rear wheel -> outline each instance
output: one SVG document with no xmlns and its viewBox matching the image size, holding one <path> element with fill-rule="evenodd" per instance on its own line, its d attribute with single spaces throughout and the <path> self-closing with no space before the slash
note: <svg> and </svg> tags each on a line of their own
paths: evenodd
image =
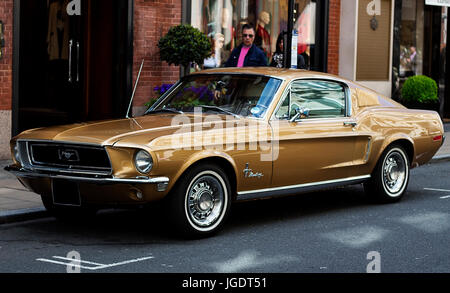
<svg viewBox="0 0 450 293">
<path fill-rule="evenodd" d="M 400 201 L 406 191 L 409 180 L 410 168 L 410 163 L 407 155 L 404 149 L 400 146 L 396 145 L 392 145 L 386 149 L 376 166 L 371 179 L 364 185 L 366 193 L 373 199 L 378 202 L 387 203 L 391 203 Z"/>
<path fill-rule="evenodd" d="M 169 198 L 167 207 L 170 212 L 170 219 L 180 233 L 186 236 L 204 236 L 212 234 L 218 231 L 221 227 L 229 212 L 231 201 L 231 190 L 229 181 L 224 171 L 220 168 L 211 164 L 203 164 L 195 167 L 187 171 L 180 179 Z"/>
</svg>

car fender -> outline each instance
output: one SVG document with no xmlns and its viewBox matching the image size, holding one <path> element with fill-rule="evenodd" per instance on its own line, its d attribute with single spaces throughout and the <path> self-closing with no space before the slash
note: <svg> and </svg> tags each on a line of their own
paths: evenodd
<svg viewBox="0 0 450 293">
<path fill-rule="evenodd" d="M 192 155 L 185 160 L 183 164 L 174 175 L 171 181 L 170 188 L 172 188 L 183 174 L 191 167 L 203 161 L 207 161 L 209 160 L 214 161 L 218 161 L 220 160 L 225 161 L 232 167 L 234 174 L 226 174 L 230 176 L 229 180 L 237 181 L 237 168 L 236 164 L 234 160 L 231 156 L 226 153 L 215 150 L 204 150 L 202 151 L 193 153 Z"/>
<path fill-rule="evenodd" d="M 411 146 L 412 154 L 407 154 L 410 155 L 411 165 L 414 161 L 415 155 L 415 144 L 414 139 L 413 139 L 408 135 L 404 133 L 396 133 L 394 134 L 389 136 L 385 138 L 383 142 L 376 155 L 376 161 L 374 162 L 378 162 L 381 156 L 386 149 L 391 145 L 397 142 L 403 141 L 403 142 L 407 141 L 410 145 Z"/>
</svg>

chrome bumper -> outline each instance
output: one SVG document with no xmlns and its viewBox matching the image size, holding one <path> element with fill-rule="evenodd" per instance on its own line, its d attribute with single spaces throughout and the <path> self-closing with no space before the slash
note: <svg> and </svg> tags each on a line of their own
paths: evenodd
<svg viewBox="0 0 450 293">
<path fill-rule="evenodd" d="M 134 178 L 130 179 L 126 178 L 102 177 L 95 177 L 77 176 L 62 174 L 46 173 L 36 172 L 24 169 L 19 168 L 15 166 L 6 166 L 4 170 L 18 177 L 25 178 L 40 178 L 61 179 L 79 182 L 84 182 L 100 184 L 158 184 L 158 191 L 164 191 L 167 187 L 169 183 L 169 178 L 165 177 L 160 177 L 148 178 L 150 177 Z"/>
</svg>

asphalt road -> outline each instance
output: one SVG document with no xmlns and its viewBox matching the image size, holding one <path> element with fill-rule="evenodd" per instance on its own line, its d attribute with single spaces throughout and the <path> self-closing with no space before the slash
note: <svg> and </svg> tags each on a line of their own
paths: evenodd
<svg viewBox="0 0 450 293">
<path fill-rule="evenodd" d="M 233 206 L 232 212 L 222 232 L 211 238 L 196 240 L 184 240 L 176 238 L 165 224 L 164 213 L 157 208 L 137 211 L 102 211 L 91 223 L 64 223 L 51 218 L 0 226 L 0 273 L 64 273 L 68 272 L 99 273 L 125 272 L 130 273 L 356 273 L 371 271 L 386 273 L 450 273 L 450 183 L 449 176 L 450 162 L 440 162 L 412 170 L 410 184 L 405 198 L 399 204 L 377 205 L 367 202 L 361 185 L 278 199 L 240 203 Z M 81 262 L 74 261 L 78 256 Z"/>
</svg>

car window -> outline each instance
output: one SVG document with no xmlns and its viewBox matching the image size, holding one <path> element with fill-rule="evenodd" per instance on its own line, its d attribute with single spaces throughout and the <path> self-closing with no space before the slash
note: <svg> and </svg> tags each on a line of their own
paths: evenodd
<svg viewBox="0 0 450 293">
<path fill-rule="evenodd" d="M 281 83 L 281 80 L 265 76 L 255 75 L 209 74 L 207 75 L 193 75 L 184 79 L 177 88 L 170 92 L 164 100 L 152 110 L 172 109 L 184 112 L 192 112 L 197 107 L 202 107 L 204 111 L 217 111 L 220 107 L 220 110 L 246 117 L 254 117 L 259 118 L 264 116 L 271 102 Z"/>
<path fill-rule="evenodd" d="M 276 118 L 281 119 L 290 119 L 295 116 L 295 115 L 298 110 L 302 110 L 305 114 L 301 116 L 302 119 L 323 118 L 344 117 L 346 112 L 346 99 L 345 88 L 339 83 L 331 81 L 313 80 L 302 80 L 300 81 L 295 81 L 291 84 L 291 88 L 275 115 Z"/>
</svg>

